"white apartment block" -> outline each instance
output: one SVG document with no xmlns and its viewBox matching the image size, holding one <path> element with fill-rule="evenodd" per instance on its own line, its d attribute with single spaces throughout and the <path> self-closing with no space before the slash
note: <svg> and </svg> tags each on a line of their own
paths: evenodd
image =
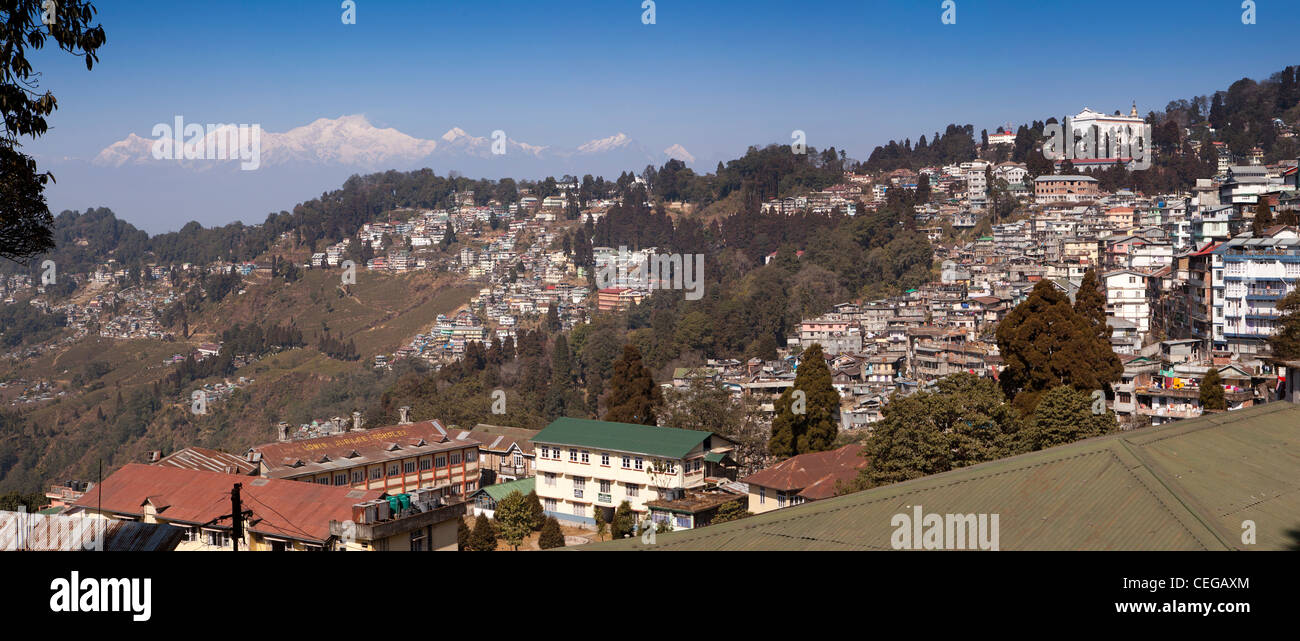
<svg viewBox="0 0 1300 641">
<path fill-rule="evenodd" d="M 686 490 L 705 486 L 709 482 L 735 478 L 735 465 L 730 456 L 736 444 L 711 432 L 560 417 L 532 438 L 535 454 L 536 491 L 547 514 L 563 521 L 593 526 L 595 510 L 601 510 L 603 520 L 610 522 L 617 507 L 626 500 L 640 521 L 645 517 L 647 501 L 681 498 Z"/>
</svg>

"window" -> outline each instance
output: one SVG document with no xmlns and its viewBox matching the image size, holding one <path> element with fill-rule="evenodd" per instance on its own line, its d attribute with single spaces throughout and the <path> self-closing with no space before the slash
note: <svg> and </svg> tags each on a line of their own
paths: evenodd
<svg viewBox="0 0 1300 641">
<path fill-rule="evenodd" d="M 626 484 L 626 496 L 630 498 L 636 498 L 639 494 L 639 485 L 633 484 Z"/>
<path fill-rule="evenodd" d="M 352 474 L 352 480 L 354 484 L 363 482 L 365 479 L 365 470 L 354 470 Z"/>
<path fill-rule="evenodd" d="M 466 463 L 471 463 L 477 461 L 478 449 L 471 449 L 465 451 L 464 459 Z"/>
<path fill-rule="evenodd" d="M 625 469 L 631 469 L 631 457 L 627 456 L 622 456 L 622 467 Z"/>
<path fill-rule="evenodd" d="M 462 456 L 460 452 L 455 452 L 450 455 L 450 465 L 460 465 Z"/>
<path fill-rule="evenodd" d="M 599 488 L 601 493 L 610 493 L 611 483 L 609 480 L 605 480 L 601 479 L 603 480 L 599 480 Z"/>
<path fill-rule="evenodd" d="M 342 486 L 347 484 L 347 473 L 341 473 L 334 476 L 334 485 L 338 486 Z"/>
<path fill-rule="evenodd" d="M 370 478 L 373 480 L 377 480 L 383 478 L 383 471 L 382 467 L 377 467 L 370 470 Z"/>
<path fill-rule="evenodd" d="M 569 462 L 577 462 L 578 458 L 578 451 L 573 449 L 569 449 Z"/>
<path fill-rule="evenodd" d="M 573 508 L 573 514 L 577 516 L 586 516 L 586 505 L 574 503 Z"/>
<path fill-rule="evenodd" d="M 549 499 L 545 499 L 545 510 L 550 512 L 554 512 L 557 507 L 557 503 L 556 499 L 547 498 Z"/>
<path fill-rule="evenodd" d="M 608 453 L 601 453 L 601 465 L 608 467 L 610 464 L 610 457 Z"/>
<path fill-rule="evenodd" d="M 575 488 L 585 489 L 585 477 L 573 477 L 573 483 Z"/>
<path fill-rule="evenodd" d="M 587 464 L 591 461 L 589 461 L 590 452 L 585 450 L 581 451 L 581 461 L 583 464 Z"/>
<path fill-rule="evenodd" d="M 639 471 L 639 470 L 643 470 L 644 462 L 642 457 L 635 457 L 635 469 Z"/>
<path fill-rule="evenodd" d="M 544 477 L 545 485 L 550 487 L 554 487 L 556 483 L 555 484 L 556 475 L 553 473 L 546 473 Z"/>
<path fill-rule="evenodd" d="M 546 459 L 550 459 L 550 453 L 549 447 L 543 446 L 541 449 L 541 458 Z"/>
<path fill-rule="evenodd" d="M 419 464 L 419 470 L 428 470 L 432 468 L 432 459 L 427 457 L 420 459 Z"/>
<path fill-rule="evenodd" d="M 445 455 L 440 455 L 435 457 L 435 467 L 446 467 L 446 459 Z"/>
<path fill-rule="evenodd" d="M 691 519 L 689 515 L 677 515 L 676 520 L 675 527 L 683 529 L 690 529 L 691 525 Z"/>
<path fill-rule="evenodd" d="M 388 471 L 389 476 L 398 476 L 400 473 L 400 469 L 399 464 L 395 463 L 389 466 L 389 473 Z"/>
<path fill-rule="evenodd" d="M 759 504 L 765 504 L 766 500 L 766 487 L 759 487 Z"/>
<path fill-rule="evenodd" d="M 318 484 L 329 485 L 331 481 L 329 477 L 327 476 L 325 477 L 318 478 L 314 481 Z"/>
</svg>

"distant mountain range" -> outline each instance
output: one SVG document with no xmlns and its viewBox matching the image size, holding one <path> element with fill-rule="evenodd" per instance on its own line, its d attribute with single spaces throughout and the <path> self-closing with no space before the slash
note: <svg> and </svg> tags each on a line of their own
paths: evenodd
<svg viewBox="0 0 1300 641">
<path fill-rule="evenodd" d="M 402 169 L 427 166 L 439 172 L 457 170 L 468 176 L 534 178 L 566 173 L 607 175 L 640 170 L 649 164 L 660 165 L 672 157 L 693 163 L 694 157 L 679 143 L 656 155 L 623 132 L 568 148 L 534 145 L 491 132 L 488 136 L 475 136 L 456 126 L 437 139 L 420 139 L 391 128 L 376 128 L 361 114 L 331 119 L 324 118 L 282 133 L 261 131 L 260 167 L 340 166 L 359 170 Z M 148 166 L 165 163 L 203 171 L 222 164 L 207 160 L 158 160 L 154 155 L 155 138 L 145 138 L 134 133 L 102 150 L 92 163 L 100 167 Z M 187 137 L 185 141 L 202 155 L 208 148 L 217 149 L 217 139 L 230 134 L 232 129 L 223 128 L 208 133 L 199 141 Z"/>
<path fill-rule="evenodd" d="M 235 221 L 260 222 L 270 212 L 292 209 L 294 205 L 339 185 L 351 175 L 388 170 L 407 171 L 426 167 L 443 176 L 454 171 L 465 177 L 533 179 L 591 174 L 613 179 L 625 171 L 640 173 L 647 165 L 659 166 L 673 158 L 692 165 L 697 159 L 679 143 L 655 154 L 624 132 L 569 147 L 530 144 L 493 131 L 475 135 L 455 126 L 436 139 L 422 139 L 391 128 L 377 128 L 362 115 L 350 115 L 333 119 L 325 118 L 282 132 L 260 131 L 260 153 L 255 171 L 241 171 L 239 160 L 180 160 L 155 158 L 154 145 L 168 134 L 146 137 L 135 132 L 101 150 L 93 159 L 38 158 L 42 169 L 52 171 L 57 181 L 46 189 L 51 211 L 107 206 L 150 234 L 178 229 L 192 219 L 210 227 Z M 232 129 L 217 129 L 202 136 L 184 136 L 182 142 L 203 157 L 209 148 L 217 151 L 219 137 L 232 134 Z M 494 144 L 505 153 L 493 154 Z"/>
</svg>

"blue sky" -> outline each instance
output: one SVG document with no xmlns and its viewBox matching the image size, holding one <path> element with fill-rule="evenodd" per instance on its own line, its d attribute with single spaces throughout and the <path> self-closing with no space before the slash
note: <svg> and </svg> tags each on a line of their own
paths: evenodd
<svg viewBox="0 0 1300 641">
<path fill-rule="evenodd" d="M 153 125 L 183 113 L 188 122 L 255 122 L 276 133 L 320 118 L 362 113 L 374 124 L 433 139 L 455 125 L 481 137 L 498 128 L 527 143 L 567 147 L 622 131 L 656 151 L 678 142 L 698 157 L 735 156 L 751 144 L 789 142 L 792 129 L 805 130 L 812 147 L 836 146 L 861 159 L 890 138 L 927 136 L 951 122 L 974 124 L 977 131 L 1091 108 L 1109 111 L 1137 102 L 1142 114 L 1171 100 L 1223 88 L 1243 76 L 1260 78 L 1289 64 L 1300 64 L 1293 41 L 1299 21 L 1290 0 L 1258 0 L 1258 24 L 1242 25 L 1239 0 L 1151 1 L 957 0 L 957 25 L 942 25 L 941 0 L 817 2 L 657 0 L 655 25 L 643 25 L 641 0 L 529 1 L 357 0 L 357 25 L 342 25 L 340 0 L 185 1 L 103 0 L 97 3 L 108 41 L 93 72 L 62 52 L 44 50 L 36 58 L 43 84 L 60 100 L 49 135 L 25 148 L 44 157 L 88 157 L 131 132 L 148 137 Z"/>
</svg>

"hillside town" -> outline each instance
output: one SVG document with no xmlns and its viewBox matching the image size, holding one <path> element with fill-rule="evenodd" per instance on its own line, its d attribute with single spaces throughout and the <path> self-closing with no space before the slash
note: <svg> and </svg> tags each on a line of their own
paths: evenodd
<svg viewBox="0 0 1300 641">
<path fill-rule="evenodd" d="M 760 424 L 771 430 L 813 346 L 822 354 L 838 399 L 835 446 L 787 457 L 747 455 L 734 436 L 669 424 L 655 426 L 560 417 L 541 430 L 495 425 L 444 425 L 436 416 L 414 421 L 404 406 L 397 424 L 370 426 L 360 412 L 274 427 L 275 440 L 238 452 L 194 446 L 171 452 L 155 451 L 97 483 L 62 481 L 47 493 L 49 516 L 87 515 L 176 526 L 176 535 L 159 541 L 164 549 L 466 550 L 468 523 L 495 518 L 516 492 L 536 503 L 543 519 L 557 519 L 569 545 L 603 539 L 605 526 L 689 530 L 838 496 L 865 468 L 861 442 L 898 402 L 959 373 L 997 381 L 1007 367 L 996 336 L 999 324 L 1045 282 L 1073 303 L 1091 274 L 1104 301 L 1109 346 L 1123 366 L 1104 399 L 1122 431 L 1148 429 L 1205 415 L 1200 387 L 1210 376 L 1219 381 L 1229 413 L 1296 397 L 1287 362 L 1272 357 L 1268 344 L 1282 315 L 1276 304 L 1300 283 L 1300 200 L 1296 159 L 1265 165 L 1257 153 L 1240 159 L 1225 152 L 1217 175 L 1187 192 L 1155 194 L 1103 190 L 1089 173 L 1031 176 L 1025 164 L 974 159 L 960 164 L 876 172 L 848 171 L 830 188 L 763 202 L 765 215 L 868 216 L 900 193 L 926 194 L 912 209 L 912 222 L 931 244 L 932 280 L 889 297 L 839 301 L 823 314 L 801 319 L 772 359 L 705 358 L 655 382 L 663 390 L 687 393 L 700 383 L 753 403 Z M 71 277 L 73 294 L 56 303 L 34 279 L 14 275 L 2 283 L 6 305 L 30 305 L 62 318 L 73 334 L 8 353 L 10 359 L 28 358 L 91 335 L 114 341 L 149 339 L 187 345 L 160 362 L 165 369 L 200 364 L 223 354 L 223 343 L 176 335 L 165 311 L 188 294 L 184 284 L 212 274 L 231 278 L 236 294 L 289 270 L 322 270 L 355 284 L 354 270 L 398 280 L 420 273 L 447 274 L 479 288 L 466 304 L 436 317 L 394 352 L 366 355 L 376 370 L 413 358 L 437 369 L 461 360 L 469 346 L 516 342 L 520 331 L 551 319 L 568 332 L 600 315 L 625 313 L 655 295 L 636 271 L 659 247 L 591 247 L 594 262 L 630 275 L 598 287 L 590 267 L 560 245 L 574 225 L 593 225 L 622 199 L 577 203 L 578 179 L 565 176 L 554 195 L 539 199 L 524 188 L 516 202 L 487 201 L 459 191 L 446 209 L 395 210 L 289 268 L 257 261 L 156 265 L 137 273 L 110 261 Z M 209 524 L 221 509 L 200 506 L 233 482 L 243 485 L 260 521 L 235 541 L 228 527 Z M 4 395 L 12 406 L 49 401 L 68 392 L 52 382 L 19 380 Z M 191 391 L 215 409 L 255 378 L 204 381 L 175 401 L 187 404 Z M 1010 144 L 1009 128 L 990 137 L 991 145 Z M 256 362 L 259 354 L 235 354 L 238 368 Z M 610 470 L 604 476 L 586 472 L 593 464 Z M 180 500 L 179 486 L 200 488 Z M 542 546 L 535 531 L 524 548 Z"/>
</svg>

